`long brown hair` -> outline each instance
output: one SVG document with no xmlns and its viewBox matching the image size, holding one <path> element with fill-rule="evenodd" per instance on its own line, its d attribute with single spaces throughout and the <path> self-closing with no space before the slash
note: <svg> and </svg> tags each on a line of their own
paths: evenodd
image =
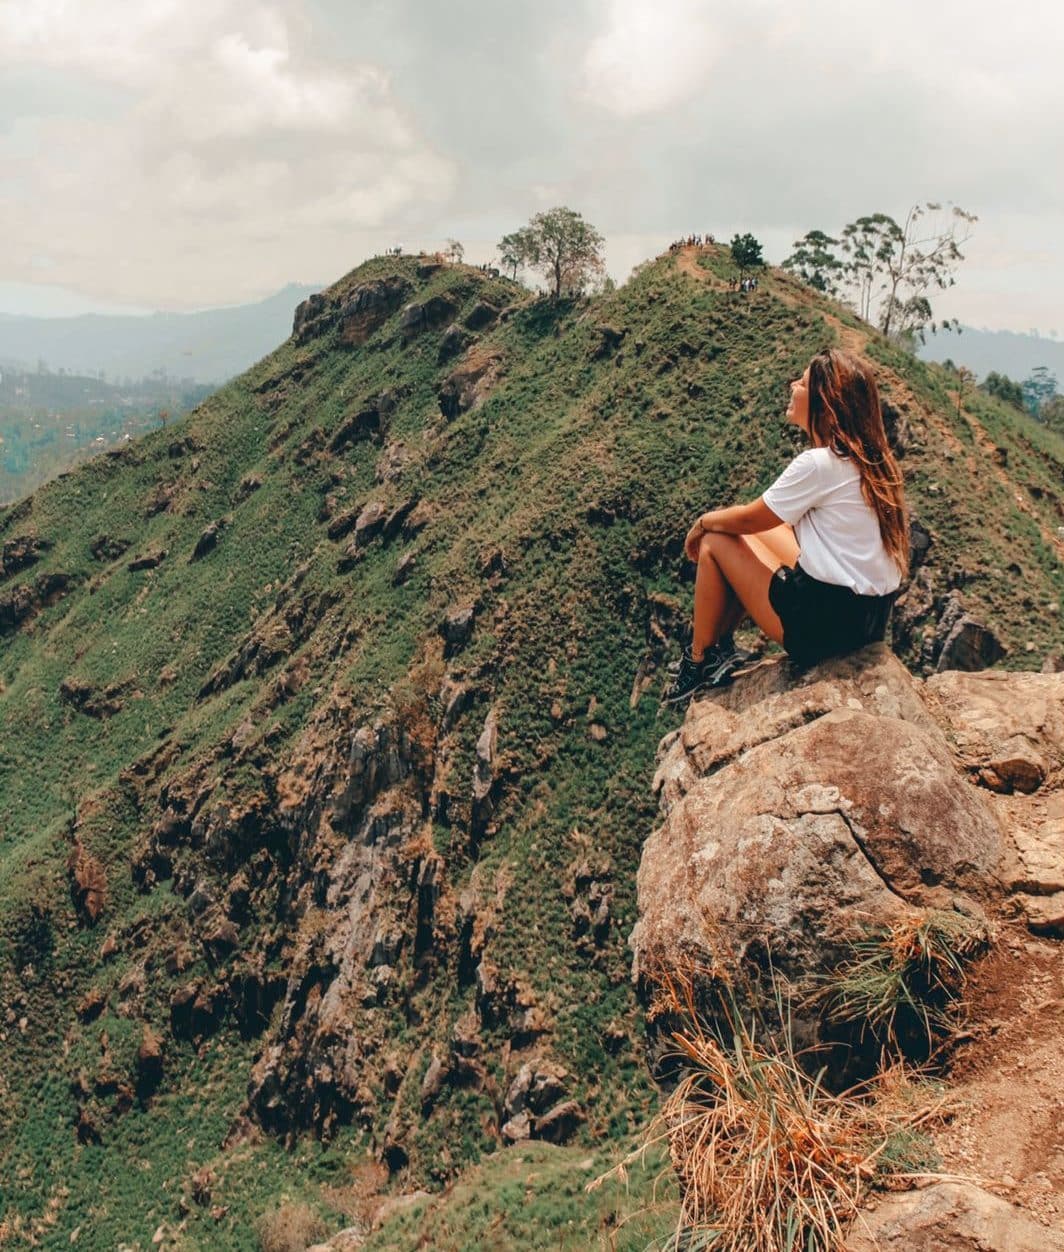
<svg viewBox="0 0 1064 1252">
<path fill-rule="evenodd" d="M 809 366 L 809 432 L 815 445 L 828 447 L 837 454 L 852 460 L 860 471 L 862 496 L 876 515 L 885 548 L 903 576 L 908 574 L 910 549 L 908 520 L 901 473 L 887 441 L 876 380 L 870 367 L 855 355 L 829 347 L 815 356 Z"/>
</svg>

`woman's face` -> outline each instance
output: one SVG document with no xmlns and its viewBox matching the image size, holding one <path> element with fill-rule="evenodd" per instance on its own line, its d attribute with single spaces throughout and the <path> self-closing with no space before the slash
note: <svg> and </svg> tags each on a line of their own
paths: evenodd
<svg viewBox="0 0 1064 1252">
<path fill-rule="evenodd" d="M 795 380 L 790 383 L 790 399 L 785 416 L 787 422 L 794 424 L 808 432 L 809 424 L 809 380 L 810 370 L 807 366 L 800 379 Z"/>
</svg>

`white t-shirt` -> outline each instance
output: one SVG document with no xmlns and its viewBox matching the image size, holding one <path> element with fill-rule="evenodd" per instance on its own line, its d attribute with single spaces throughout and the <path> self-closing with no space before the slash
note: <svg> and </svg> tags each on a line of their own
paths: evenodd
<svg viewBox="0 0 1064 1252">
<path fill-rule="evenodd" d="M 885 594 L 898 588 L 902 577 L 882 542 L 877 516 L 862 497 L 859 470 L 852 460 L 839 456 L 828 447 L 814 447 L 800 453 L 763 494 L 764 503 L 783 521 L 793 526 L 800 549 L 800 564 L 808 574 L 822 581 L 847 586 L 859 594 Z"/>
</svg>

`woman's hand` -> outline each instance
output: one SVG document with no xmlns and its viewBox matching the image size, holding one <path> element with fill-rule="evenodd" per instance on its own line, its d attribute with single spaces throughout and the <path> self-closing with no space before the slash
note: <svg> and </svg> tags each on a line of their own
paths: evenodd
<svg viewBox="0 0 1064 1252">
<path fill-rule="evenodd" d="M 699 551 L 702 538 L 706 531 L 702 524 L 701 516 L 695 522 L 687 534 L 684 543 L 684 552 L 691 561 L 697 561 L 699 557 Z"/>
</svg>

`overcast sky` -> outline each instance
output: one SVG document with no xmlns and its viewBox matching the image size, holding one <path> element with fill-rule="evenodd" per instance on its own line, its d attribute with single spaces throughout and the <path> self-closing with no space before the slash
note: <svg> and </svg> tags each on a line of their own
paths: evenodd
<svg viewBox="0 0 1064 1252">
<path fill-rule="evenodd" d="M 1064 163 L 1064 10 L 1043 0 L 892 0 L 463 0 L 0 0 L 0 312 L 53 313 L 116 308 L 185 309 L 257 299 L 290 282 L 329 282 L 385 246 L 437 248 L 449 235 L 464 241 L 470 261 L 487 260 L 501 235 L 559 202 L 577 208 L 607 236 L 609 270 L 619 279 L 682 231 L 754 231 L 774 262 L 810 227 L 832 232 L 862 214 L 881 210 L 902 218 L 910 204 L 934 198 L 979 214 L 955 288 L 938 298 L 935 311 L 979 326 L 1064 332 Z"/>
</svg>

